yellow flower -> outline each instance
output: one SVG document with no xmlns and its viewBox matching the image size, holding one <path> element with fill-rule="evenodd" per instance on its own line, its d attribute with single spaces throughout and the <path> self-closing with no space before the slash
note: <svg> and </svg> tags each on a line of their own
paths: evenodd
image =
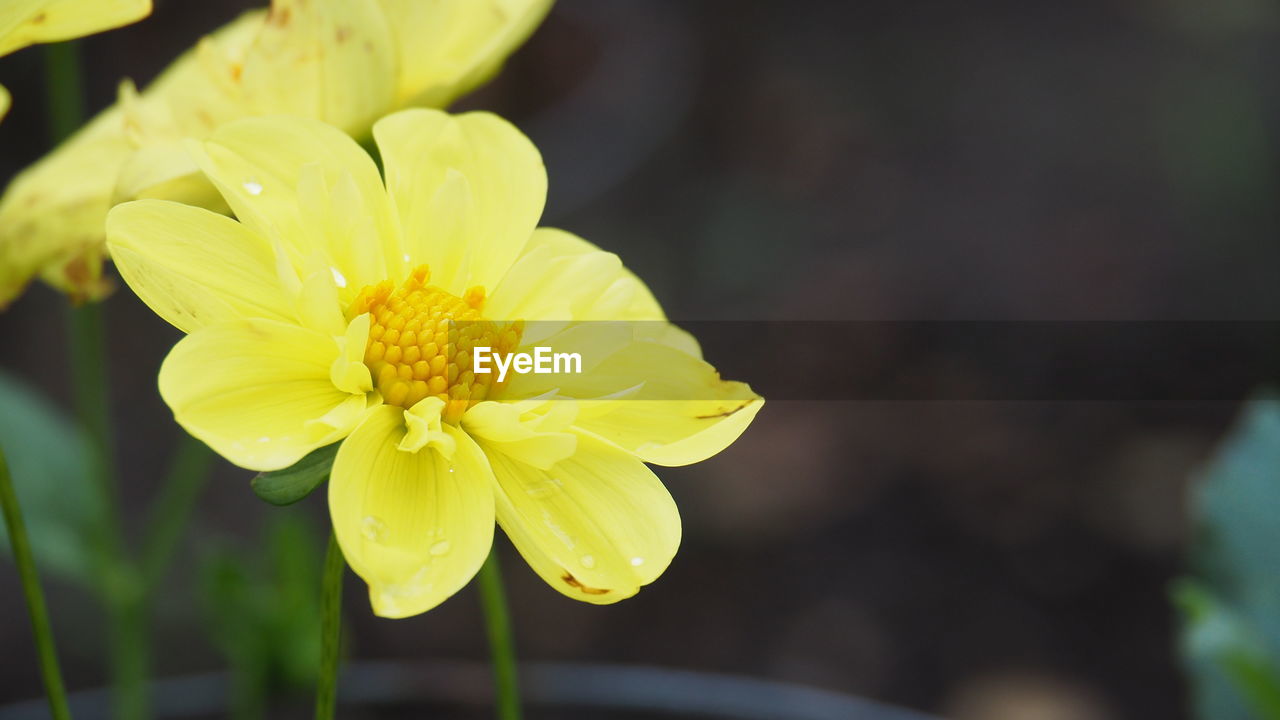
<svg viewBox="0 0 1280 720">
<path fill-rule="evenodd" d="M 107 244 L 126 283 L 159 315 L 188 334 L 167 356 L 159 376 L 160 392 L 182 426 L 237 465 L 261 472 L 289 467 L 313 450 L 340 440 L 327 493 L 334 530 L 350 566 L 368 583 L 374 612 L 392 618 L 425 612 L 459 590 L 477 571 L 490 548 L 495 517 L 535 572 L 563 594 L 592 603 L 611 603 L 632 595 L 666 569 L 680 541 L 680 520 L 673 500 L 645 463 L 680 466 L 713 456 L 741 435 L 764 402 L 745 384 L 721 380 L 691 337 L 667 322 L 651 292 L 616 257 L 565 231 L 536 227 L 545 201 L 546 175 L 539 153 L 519 131 L 492 114 L 407 110 L 383 118 L 372 128 L 386 176 L 353 140 L 329 125 L 302 119 L 254 118 L 227 124 L 192 153 L 239 219 L 163 200 L 139 200 L 114 207 L 107 220 Z M 514 374 L 503 382 L 473 367 L 472 348 L 486 345 L 498 353 L 527 352 L 534 346 L 584 350 L 582 374 Z"/>
<path fill-rule="evenodd" d="M 374 119 L 405 106 L 442 107 L 490 77 L 509 53 L 528 36 L 549 10 L 550 0 L 275 0 L 269 10 L 250 11 L 204 40 L 181 57 L 140 95 L 129 82 L 122 85 L 120 99 L 54 152 L 16 178 L 0 201 L 0 309 L 14 299 L 35 275 L 78 298 L 98 298 L 110 289 L 102 278 L 104 216 L 113 204 L 135 198 L 167 198 L 225 211 L 217 195 L 198 172 L 182 147 L 184 138 L 205 138 L 220 125 L 241 117 L 289 114 L 320 119 L 359 137 L 367 135 Z"/>
<path fill-rule="evenodd" d="M 126 25 L 147 16 L 152 10 L 151 0 L 6 0 L 0 7 L 0 57 L 33 44 L 66 40 Z M 0 85 L 0 119 L 6 114 L 10 103 L 9 93 Z"/>
</svg>

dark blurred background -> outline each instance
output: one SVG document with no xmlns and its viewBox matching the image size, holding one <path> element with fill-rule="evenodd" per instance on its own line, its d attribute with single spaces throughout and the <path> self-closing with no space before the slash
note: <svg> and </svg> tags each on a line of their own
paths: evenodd
<svg viewBox="0 0 1280 720">
<path fill-rule="evenodd" d="M 1082 0 L 1073 3 L 894 0 L 792 3 L 562 0 L 548 20 L 492 84 L 459 106 L 500 111 L 531 135 L 544 152 L 552 181 L 548 220 L 622 255 L 677 319 L 970 320 L 1223 320 L 1280 318 L 1277 191 L 1280 130 L 1280 6 L 1268 0 Z M 1188 534 L 1186 487 L 1238 410 L 1236 402 L 1181 402 L 771 402 L 738 445 L 691 468 L 659 470 L 683 510 L 685 543 L 668 573 L 633 599 L 607 608 L 574 603 L 545 586 L 503 543 L 520 654 L 525 659 L 622 662 L 749 674 L 857 694 L 962 720 L 1103 720 L 1189 717 L 1168 587 L 1181 571 Z M 324 497 L 281 511 L 254 498 L 246 472 L 221 463 L 202 498 L 155 614 L 155 665 L 163 676 L 224 668 L 217 621 L 201 603 L 211 553 L 258 555 L 281 513 L 300 516 L 322 552 Z M 155 389 L 156 370 L 178 335 L 124 290 L 107 301 L 113 398 L 126 509 L 142 508 L 155 493 L 178 432 Z M 108 105 L 122 76 L 147 81 L 173 56 L 253 2 L 160 0 L 151 20 L 83 42 L 92 109 Z M 359 659 L 486 658 L 477 598 L 470 589 L 423 616 L 394 622 L 374 618 L 353 577 L 347 595 L 352 657 Z M 38 286 L 0 318 L 0 365 L 69 404 L 62 298 Z M 0 179 L 38 158 L 43 129 L 40 50 L 27 50 L 0 62 L 0 77 L 16 101 L 0 130 Z M 47 588 L 72 689 L 104 683 L 99 610 L 79 589 L 55 581 Z M 0 571 L 1 702 L 34 697 L 39 687 L 17 578 Z"/>
</svg>

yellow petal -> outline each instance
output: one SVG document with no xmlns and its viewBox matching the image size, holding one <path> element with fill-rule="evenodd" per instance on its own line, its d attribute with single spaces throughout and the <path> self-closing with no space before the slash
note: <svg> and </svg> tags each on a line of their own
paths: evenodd
<svg viewBox="0 0 1280 720">
<path fill-rule="evenodd" d="M 631 596 L 666 570 L 678 547 L 681 535 L 680 516 L 672 498 L 654 474 L 642 462 L 598 440 L 580 435 L 576 453 L 545 471 L 525 464 L 484 443 L 500 490 L 496 493 L 498 522 L 533 569 L 554 588 L 568 596 L 596 604 L 609 604 Z"/>
<path fill-rule="evenodd" d="M 101 280 L 101 259 L 104 254 L 104 223 L 119 166 L 134 149 L 117 129 L 122 119 L 118 111 L 101 115 L 37 166 L 30 167 L 13 179 L 0 202 L 0 310 L 16 297 L 35 274 L 50 284 L 77 297 L 97 299 L 109 289 Z"/>
<path fill-rule="evenodd" d="M 367 313 L 356 317 L 348 324 L 342 337 L 337 339 L 339 346 L 339 352 L 333 362 L 330 373 L 331 380 L 335 387 L 345 392 L 362 395 L 373 390 L 372 375 L 363 361 L 372 318 Z"/>
<path fill-rule="evenodd" d="M 442 105 L 489 76 L 544 15 L 551 0 L 275 0 L 272 11 L 248 11 L 180 56 L 142 93 L 122 92 L 121 99 L 53 153 L 15 178 L 0 201 L 0 309 L 18 295 L 34 275 L 79 298 L 99 299 L 111 288 L 102 280 L 103 222 L 113 202 L 144 197 L 172 199 L 226 212 L 226 205 L 202 174 L 194 172 L 181 141 L 186 138 L 207 139 L 218 127 L 237 119 L 283 112 L 309 114 L 357 137 L 368 137 L 373 118 L 411 104 Z M 108 7 L 128 0 L 104 0 Z M 403 255 L 384 253 L 395 262 Z"/>
<path fill-rule="evenodd" d="M 267 242 L 233 220 L 199 208 L 158 200 L 141 200 L 116 206 L 107 218 L 108 243 L 123 278 L 148 306 L 170 323 L 187 333 L 215 323 L 253 317 L 290 321 L 294 319 L 293 302 L 281 288 L 275 270 L 274 254 Z"/>
<path fill-rule="evenodd" d="M 493 447 L 497 447 L 506 455 L 537 468 L 546 469 L 574 453 L 577 441 L 576 436 L 566 430 L 577 412 L 572 400 L 547 400 L 540 403 L 501 403 L 489 401 L 479 403 L 468 410 L 462 420 L 462 427 L 473 437 Z"/>
<path fill-rule="evenodd" d="M 425 398 L 403 413 L 407 432 L 398 445 L 398 449 L 407 452 L 417 452 L 430 445 L 445 458 L 452 458 L 456 451 L 456 441 L 451 433 L 443 427 L 442 414 L 445 408 L 445 402 L 438 397 L 433 396 Z"/>
<path fill-rule="evenodd" d="M 486 313 L 492 318 L 523 318 L 528 324 L 524 341 L 532 344 L 556 332 L 554 321 L 630 321 L 635 337 L 668 344 L 689 354 L 701 356 L 700 348 L 692 336 L 668 323 L 661 307 L 647 286 L 614 255 L 571 233 L 551 228 L 537 228 L 518 259 L 486 301 Z"/>
<path fill-rule="evenodd" d="M 459 296 L 475 285 L 488 289 L 495 287 L 527 242 L 539 219 L 545 202 L 547 177 L 539 152 L 521 132 L 502 119 L 487 113 L 471 113 L 455 116 L 432 110 L 406 110 L 381 119 L 373 130 L 384 164 L 387 186 L 399 215 L 410 264 L 430 264 L 433 284 Z"/>
<path fill-rule="evenodd" d="M 7 0 L 0 8 L 0 55 L 4 55 L 32 44 L 66 40 L 130 24 L 148 15 L 153 7 L 150 0 Z"/>
<path fill-rule="evenodd" d="M 253 114 L 287 114 L 320 119 L 343 128 L 367 128 L 376 118 L 391 108 L 396 89 L 398 57 L 385 12 L 374 0 L 274 0 L 266 23 L 246 55 L 238 84 L 245 110 Z"/>
<path fill-rule="evenodd" d="M 223 214 L 230 214 L 230 209 L 187 153 L 185 144 L 179 140 L 153 142 L 140 148 L 128 157 L 121 166 L 112 198 L 113 203 L 134 199 L 159 198 L 210 209 Z"/>
<path fill-rule="evenodd" d="M 371 412 L 340 448 L 333 466 L 329 487 L 329 507 L 336 537 L 351 568 L 368 583 L 374 612 L 382 617 L 403 617 L 427 611 L 457 592 L 475 575 L 490 550 L 494 528 L 493 478 L 485 457 L 465 434 L 449 425 L 442 426 L 456 441 L 453 458 L 446 458 L 431 444 L 414 453 L 397 449 L 406 433 L 403 409 L 384 405 Z"/>
<path fill-rule="evenodd" d="M 397 98 L 399 106 L 411 105 L 435 107 L 446 107 L 452 100 L 488 79 L 510 52 L 528 37 L 550 9 L 553 0 L 439 0 L 432 2 L 417 0 L 380 0 L 390 19 L 392 31 L 397 34 L 401 69 Z"/>
<path fill-rule="evenodd" d="M 364 399 L 336 389 L 330 379 L 330 369 L 339 347 L 332 337 L 294 325 L 262 319 L 207 326 L 192 333 L 179 342 L 164 361 L 159 374 L 159 391 L 179 422 L 191 434 L 237 465 L 253 470 L 266 471 L 287 468 L 312 450 L 345 437 L 363 413 L 356 411 Z"/>
<path fill-rule="evenodd" d="M 581 398 L 575 427 L 593 434 L 649 463 L 672 466 L 695 463 L 719 453 L 742 434 L 765 402 L 744 383 L 722 380 L 712 365 L 666 344 L 634 341 L 603 360 L 581 374 L 516 375 L 506 389 L 513 398 L 532 397 L 554 390 L 569 397 Z"/>
<path fill-rule="evenodd" d="M 383 258 L 394 257 L 397 272 L 402 266 L 397 229 L 375 164 L 354 140 L 335 128 L 314 120 L 278 116 L 240 120 L 223 126 L 202 144 L 189 146 L 202 170 L 209 176 L 241 222 L 261 236 L 281 241 L 295 267 L 302 271 L 313 252 L 320 251 L 353 289 L 393 276 Z"/>
<path fill-rule="evenodd" d="M 0 85 L 0 120 L 3 119 L 11 105 L 11 96 L 4 86 Z"/>
<path fill-rule="evenodd" d="M 617 255 L 603 251 L 585 240 L 565 231 L 543 227 L 535 231 L 510 270 L 486 300 L 486 312 L 493 317 L 524 319 L 528 321 L 559 320 L 665 320 L 662 310 L 644 284 L 624 267 Z"/>
</svg>

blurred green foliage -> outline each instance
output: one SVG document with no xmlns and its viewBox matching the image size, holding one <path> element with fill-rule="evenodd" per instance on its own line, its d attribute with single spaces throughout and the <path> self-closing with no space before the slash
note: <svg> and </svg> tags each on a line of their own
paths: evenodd
<svg viewBox="0 0 1280 720">
<path fill-rule="evenodd" d="M 0 444 L 7 457 L 39 571 L 55 574 L 66 580 L 92 585 L 94 581 L 94 560 L 93 524 L 98 514 L 99 495 L 94 491 L 89 470 L 89 451 L 86 438 L 72 420 L 49 400 L 30 388 L 30 384 L 0 370 Z M 9 553 L 7 533 L 0 532 L 0 548 Z"/>
<path fill-rule="evenodd" d="M 1207 467 L 1192 501 L 1197 533 L 1191 556 L 1192 575 L 1176 584 L 1174 598 L 1183 615 L 1182 653 L 1192 680 L 1197 716 L 1206 720 L 1280 720 L 1280 397 L 1266 393 L 1249 402 L 1236 428 Z"/>
<path fill-rule="evenodd" d="M 311 690 L 320 658 L 320 622 L 319 589 L 324 538 L 296 511 L 273 511 L 255 552 L 241 547 L 225 547 L 209 552 L 202 567 L 202 597 L 212 642 L 227 656 L 233 671 L 233 712 L 235 718 L 258 718 L 267 716 L 266 700 Z"/>
</svg>

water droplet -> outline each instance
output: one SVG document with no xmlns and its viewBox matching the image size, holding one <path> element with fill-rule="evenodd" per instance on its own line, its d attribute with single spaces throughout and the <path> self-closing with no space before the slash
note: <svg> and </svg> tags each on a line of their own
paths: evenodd
<svg viewBox="0 0 1280 720">
<path fill-rule="evenodd" d="M 554 483 L 544 479 L 531 482 L 524 487 L 526 494 L 533 498 L 542 498 L 554 493 L 557 487 Z"/>
<path fill-rule="evenodd" d="M 448 469 L 449 474 L 450 473 L 454 473 L 455 471 L 455 467 L 451 465 Z"/>
<path fill-rule="evenodd" d="M 645 560 L 641 557 L 632 557 L 630 560 L 630 564 L 634 567 L 638 567 L 644 564 Z"/>
<path fill-rule="evenodd" d="M 258 438 L 257 442 L 262 443 L 267 443 L 271 441 L 271 438 L 267 436 L 263 436 Z"/>
<path fill-rule="evenodd" d="M 369 540 L 380 543 L 384 541 L 386 537 L 387 529 L 385 522 L 375 516 L 370 515 L 363 518 L 362 523 L 362 534 Z"/>
<path fill-rule="evenodd" d="M 576 545 L 576 539 L 568 533 L 556 522 L 548 511 L 544 509 L 542 513 L 544 522 L 548 528 L 568 549 L 572 550 Z"/>
<path fill-rule="evenodd" d="M 340 288 L 347 288 L 347 280 L 343 274 L 335 267 L 331 267 L 331 271 L 335 284 Z"/>
<path fill-rule="evenodd" d="M 580 561 L 583 567 L 589 569 L 593 568 L 595 566 L 596 562 L 593 556 L 589 555 L 584 555 L 580 557 Z"/>
<path fill-rule="evenodd" d="M 448 553 L 451 547 L 450 541 L 446 540 L 440 540 L 430 546 L 429 551 L 432 556 L 442 556 Z"/>
<path fill-rule="evenodd" d="M 430 573 L 430 565 L 423 565 L 410 577 L 402 582 L 384 585 L 380 587 L 380 598 L 387 607 L 393 609 L 400 607 L 399 600 L 413 598 L 429 592 L 434 587 L 433 583 L 426 581 Z"/>
<path fill-rule="evenodd" d="M 248 178 L 243 184 L 245 191 L 254 196 L 260 195 L 263 191 L 263 185 L 254 178 Z"/>
<path fill-rule="evenodd" d="M 411 262 L 411 258 L 409 254 L 405 253 L 404 255 L 403 253 L 403 260 L 406 262 Z"/>
</svg>

